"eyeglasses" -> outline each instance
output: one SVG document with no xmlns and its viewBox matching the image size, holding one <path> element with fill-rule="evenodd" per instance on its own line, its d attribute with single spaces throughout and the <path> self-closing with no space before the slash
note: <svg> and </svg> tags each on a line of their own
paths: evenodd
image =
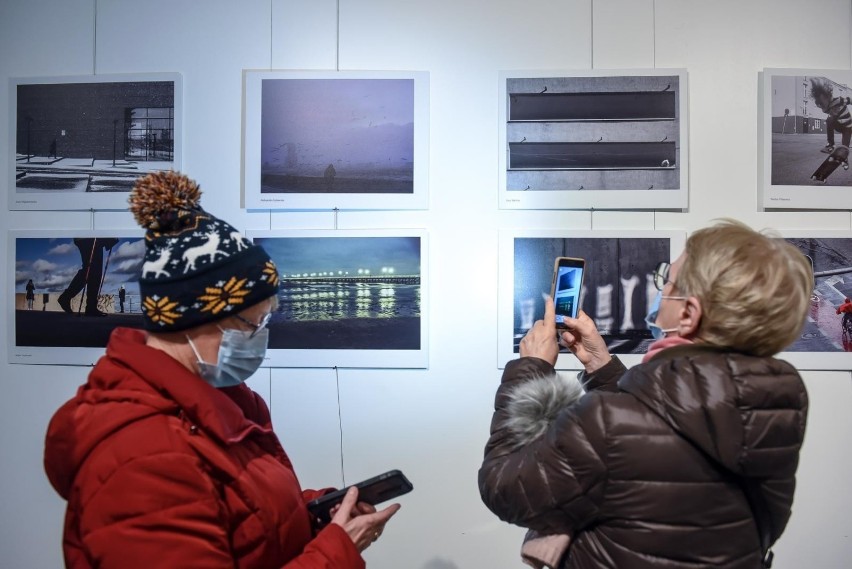
<svg viewBox="0 0 852 569">
<path fill-rule="evenodd" d="M 270 313 L 266 313 L 258 323 L 254 323 L 243 317 L 238 314 L 233 315 L 236 319 L 253 328 L 253 330 L 249 337 L 253 338 L 268 325 L 272 315 L 270 311 Z"/>
<path fill-rule="evenodd" d="M 671 265 L 666 262 L 661 262 L 655 269 L 653 273 L 653 281 L 656 288 L 660 291 L 662 291 L 666 284 L 670 282 L 674 283 L 674 281 L 669 280 L 669 276 Z"/>
</svg>

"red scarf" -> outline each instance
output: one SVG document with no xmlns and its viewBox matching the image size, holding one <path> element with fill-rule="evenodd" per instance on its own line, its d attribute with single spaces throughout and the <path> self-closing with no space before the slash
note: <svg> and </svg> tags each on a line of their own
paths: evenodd
<svg viewBox="0 0 852 569">
<path fill-rule="evenodd" d="M 658 353 L 663 350 L 670 347 L 681 345 L 691 344 L 694 343 L 692 340 L 686 339 L 679 336 L 670 336 L 657 340 L 650 345 L 647 353 L 642 357 L 642 363 L 646 363 Z"/>
</svg>

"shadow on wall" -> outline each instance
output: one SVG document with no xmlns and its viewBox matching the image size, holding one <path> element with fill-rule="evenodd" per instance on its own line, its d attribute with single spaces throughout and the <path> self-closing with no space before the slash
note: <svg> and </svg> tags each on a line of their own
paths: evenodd
<svg viewBox="0 0 852 569">
<path fill-rule="evenodd" d="M 459 569 L 457 565 L 450 561 L 445 560 L 441 559 L 434 559 L 427 562 L 421 569 Z"/>
</svg>

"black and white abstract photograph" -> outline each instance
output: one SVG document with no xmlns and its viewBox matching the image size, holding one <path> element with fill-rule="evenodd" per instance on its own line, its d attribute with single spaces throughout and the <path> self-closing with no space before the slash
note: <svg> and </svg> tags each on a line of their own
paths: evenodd
<svg viewBox="0 0 852 569">
<path fill-rule="evenodd" d="M 416 209 L 425 207 L 428 161 L 428 77 L 427 73 L 379 72 L 285 72 L 245 71 L 245 201 L 248 208 L 321 209 Z"/>
<path fill-rule="evenodd" d="M 128 195 L 137 179 L 153 171 L 181 169 L 181 76 L 175 73 L 157 74 L 38 78 L 19 78 L 11 81 L 10 147 L 13 151 L 9 200 L 10 210 L 126 209 Z"/>
<path fill-rule="evenodd" d="M 9 303 L 8 331 L 10 363 L 89 365 L 102 354 L 112 330 L 118 326 L 139 328 L 143 326 L 138 282 L 144 255 L 144 237 L 101 232 L 10 231 L 9 236 L 10 259 L 14 259 L 11 287 L 14 293 Z"/>
<path fill-rule="evenodd" d="M 500 207 L 506 209 L 685 209 L 688 203 L 687 73 L 681 69 L 638 69 L 634 70 L 533 71 L 505 71 L 499 73 L 499 177 Z"/>
<path fill-rule="evenodd" d="M 792 69 L 765 69 L 760 75 L 760 111 L 759 134 L 761 193 L 761 207 L 766 209 L 852 209 L 852 174 L 849 170 L 849 149 L 852 137 L 852 70 Z"/>
<path fill-rule="evenodd" d="M 785 232 L 784 238 L 796 247 L 812 261 L 815 285 L 811 299 L 808 317 L 800 337 L 779 356 L 793 363 L 798 369 L 852 369 L 852 299 L 852 238 L 850 234 L 811 232 L 807 235 L 791 236 L 792 232 Z"/>
<path fill-rule="evenodd" d="M 425 233 L 419 230 L 390 231 L 335 230 L 331 231 L 249 231 L 247 236 L 266 250 L 278 268 L 281 280 L 278 307 L 270 320 L 269 365 L 277 367 L 378 367 L 424 368 L 427 363 L 427 310 L 423 284 L 427 282 Z"/>
<path fill-rule="evenodd" d="M 622 232 L 618 233 L 590 232 L 503 231 L 500 237 L 499 311 L 498 316 L 499 342 L 498 355 L 500 368 L 509 360 L 518 357 L 519 343 L 525 334 L 544 313 L 544 294 L 550 293 L 555 258 L 564 256 L 585 259 L 585 268 L 580 297 L 580 308 L 594 320 L 611 353 L 622 356 L 626 363 L 637 363 L 653 340 L 645 321 L 648 310 L 657 293 L 653 280 L 653 271 L 660 262 L 668 262 L 679 256 L 685 241 L 685 234 L 673 232 Z M 580 369 L 579 361 L 563 347 L 556 366 L 565 369 Z"/>
</svg>

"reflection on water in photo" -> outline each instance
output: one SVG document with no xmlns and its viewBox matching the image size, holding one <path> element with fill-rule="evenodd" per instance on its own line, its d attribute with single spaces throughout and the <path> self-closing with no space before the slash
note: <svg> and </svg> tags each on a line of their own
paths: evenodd
<svg viewBox="0 0 852 569">
<path fill-rule="evenodd" d="M 371 283 L 336 283 L 332 282 L 316 283 L 289 283 L 285 281 L 279 294 L 279 306 L 276 317 L 288 321 L 337 320 L 359 318 L 368 319 L 404 317 L 420 317 L 420 286 L 416 284 L 388 283 L 375 282 Z"/>
</svg>

